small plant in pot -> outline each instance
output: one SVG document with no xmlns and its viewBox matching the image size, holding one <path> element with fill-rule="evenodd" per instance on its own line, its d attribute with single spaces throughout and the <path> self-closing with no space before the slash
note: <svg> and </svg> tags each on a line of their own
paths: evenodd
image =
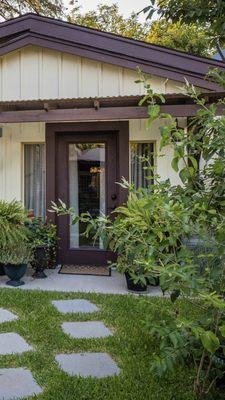
<svg viewBox="0 0 225 400">
<path fill-rule="evenodd" d="M 19 243 L 14 243 L 14 245 L 10 245 L 4 248 L 1 248 L 0 255 L 0 262 L 4 265 L 4 269 L 5 273 L 10 279 L 6 284 L 15 287 L 23 285 L 25 283 L 21 279 L 26 273 L 28 263 L 32 260 L 32 248 L 27 241 L 24 241 Z"/>
<path fill-rule="evenodd" d="M 0 199 L 0 248 L 2 253 L 4 248 L 4 254 L 0 254 L 0 256 L 5 257 L 7 251 L 13 246 L 17 243 L 20 247 L 20 243 L 26 240 L 28 232 L 25 226 L 27 219 L 27 213 L 20 202 L 13 200 L 9 202 Z M 0 261 L 0 275 L 5 275 L 4 263 Z"/>
<path fill-rule="evenodd" d="M 56 248 L 57 244 L 56 227 L 55 225 L 47 222 L 44 222 L 41 217 L 37 218 L 31 218 L 27 224 L 30 234 L 30 239 L 32 243 L 33 247 L 33 260 L 31 264 L 35 271 L 33 277 L 42 279 L 47 277 L 44 271 L 47 268 L 55 268 L 56 264 Z"/>
</svg>

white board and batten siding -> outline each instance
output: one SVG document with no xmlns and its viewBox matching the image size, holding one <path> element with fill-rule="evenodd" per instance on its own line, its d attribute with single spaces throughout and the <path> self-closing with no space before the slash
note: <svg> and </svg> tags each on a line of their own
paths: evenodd
<svg viewBox="0 0 225 400">
<path fill-rule="evenodd" d="M 18 51 L 10 53 L 0 58 L 0 101 L 67 98 L 119 96 L 130 95 L 142 95 L 144 91 L 143 85 L 134 83 L 138 76 L 136 71 L 115 66 L 108 64 L 70 55 L 33 46 L 29 46 Z M 23 200 L 23 143 L 43 143 L 45 139 L 45 123 L 25 123 L 23 124 L 3 124 L 3 135 L 0 139 L 0 198 L 10 200 L 14 198 Z M 146 120 L 130 120 L 130 141 L 155 141 L 158 153 L 160 135 L 157 124 L 150 130 L 146 130 Z M 169 80 L 151 75 L 150 80 L 154 91 L 161 93 L 177 93 L 181 91 L 179 82 Z M 173 172 L 170 165 L 171 149 L 167 149 L 164 157 L 159 157 L 157 161 L 158 172 L 163 179 L 170 178 L 175 184 L 178 178 Z"/>
<path fill-rule="evenodd" d="M 49 50 L 31 46 L 18 50 L 0 58 L 0 101 L 36 99 L 47 99 L 66 98 L 120 96 L 129 95 L 139 95 L 143 94 L 143 85 L 134 83 L 138 77 L 137 72 L 132 70 L 119 67 L 108 64 Z M 178 88 L 181 84 L 175 81 L 170 81 L 163 78 L 152 76 L 150 80 L 154 90 L 161 93 L 177 92 Z"/>
</svg>

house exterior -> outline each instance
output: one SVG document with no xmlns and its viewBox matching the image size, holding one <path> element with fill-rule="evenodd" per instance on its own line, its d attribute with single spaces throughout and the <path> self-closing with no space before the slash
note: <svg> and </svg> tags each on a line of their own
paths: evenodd
<svg viewBox="0 0 225 400">
<path fill-rule="evenodd" d="M 180 181 L 170 165 L 173 150 L 168 147 L 162 155 L 159 149 L 160 137 L 158 120 L 149 131 L 146 126 L 147 111 L 145 106 L 139 107 L 138 102 L 144 92 L 143 84 L 134 82 L 137 78 L 137 67 L 147 74 L 154 90 L 165 95 L 166 101 L 163 111 L 172 113 L 177 119 L 179 125 L 185 128 L 187 124 L 187 118 L 195 114 L 196 108 L 181 92 L 186 79 L 210 96 L 221 89 L 204 79 L 209 68 L 217 67 L 224 68 L 222 61 L 193 56 L 185 53 L 52 19 L 32 14 L 28 14 L 0 24 L 0 198 L 6 200 L 18 199 L 37 216 L 45 216 L 51 204 L 59 198 L 75 209 L 77 213 L 89 211 L 94 215 L 110 212 L 125 200 L 127 194 L 116 184 L 122 176 L 133 181 L 137 186 L 145 184 L 145 172 L 138 156 L 147 156 L 155 163 L 162 180 L 169 179 L 174 184 Z M 59 262 L 64 263 L 103 264 L 107 259 L 107 252 L 101 249 L 101 243 L 95 246 L 80 235 L 83 228 L 80 224 L 70 228 L 67 217 L 59 217 L 56 222 L 58 226 L 58 233 L 61 238 L 59 256 Z"/>
</svg>

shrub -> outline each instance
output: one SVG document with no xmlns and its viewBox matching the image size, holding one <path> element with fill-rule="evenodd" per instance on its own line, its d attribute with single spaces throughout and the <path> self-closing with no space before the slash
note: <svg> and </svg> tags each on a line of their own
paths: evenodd
<svg viewBox="0 0 225 400">
<path fill-rule="evenodd" d="M 25 222 L 27 221 L 27 213 L 24 209 L 21 203 L 15 200 L 8 202 L 0 200 L 0 248 L 3 248 L 9 244 L 17 243 L 23 240 L 27 237 L 28 232 L 25 226 Z"/>
<path fill-rule="evenodd" d="M 10 264 L 17 265 L 26 264 L 32 261 L 33 255 L 32 256 L 33 251 L 32 246 L 26 241 L 22 241 L 18 246 L 18 243 L 11 244 L 1 249 L 0 254 L 0 263 L 4 264 L 5 265 Z"/>
<path fill-rule="evenodd" d="M 217 117 L 217 109 L 220 105 L 225 103 L 224 99 L 208 106 L 204 97 L 192 86 L 187 83 L 187 95 L 192 98 L 199 107 L 197 114 L 189 123 L 188 131 L 178 128 L 175 119 L 169 115 L 161 115 L 159 102 L 165 100 L 155 96 L 149 84 L 145 82 L 147 93 L 142 102 L 147 102 L 149 114 L 149 127 L 155 119 L 166 118 L 168 123 L 161 126 L 161 149 L 168 145 L 172 145 L 174 149 L 174 156 L 172 162 L 172 166 L 179 175 L 182 183 L 174 187 L 167 186 L 171 203 L 178 202 L 186 215 L 189 228 L 187 233 L 189 237 L 194 237 L 198 244 L 198 251 L 192 249 L 188 244 L 188 238 L 185 231 L 180 245 L 175 249 L 171 248 L 155 267 L 160 274 L 160 282 L 164 290 L 169 291 L 171 299 L 171 307 L 164 313 L 159 309 L 156 315 L 148 315 L 146 326 L 151 336 L 157 338 L 160 344 L 159 351 L 155 355 L 152 368 L 157 374 L 162 375 L 169 371 L 174 370 L 178 364 L 192 361 L 196 369 L 194 389 L 197 396 L 205 398 L 210 392 L 215 384 L 225 373 L 224 361 L 225 349 L 225 248 L 224 244 L 225 232 L 225 186 L 224 182 L 225 172 L 225 116 Z M 187 314 L 185 318 L 181 316 L 179 298 L 184 298 L 186 302 L 195 312 L 195 317 L 191 317 Z M 222 73 L 215 71 L 209 75 L 216 77 L 225 88 L 225 78 Z M 154 253 L 158 257 L 161 245 L 160 241 L 154 243 L 155 248 Z M 146 270 L 152 266 L 152 259 L 145 258 Z"/>
</svg>

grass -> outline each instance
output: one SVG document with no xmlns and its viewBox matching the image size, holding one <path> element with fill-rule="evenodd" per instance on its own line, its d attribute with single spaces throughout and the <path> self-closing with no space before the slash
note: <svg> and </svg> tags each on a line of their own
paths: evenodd
<svg viewBox="0 0 225 400">
<path fill-rule="evenodd" d="M 158 306 L 168 307 L 168 300 L 161 298 L 148 298 L 146 303 L 141 297 L 116 295 L 61 293 L 0 289 L 0 306 L 18 314 L 18 320 L 0 325 L 0 332 L 15 332 L 24 337 L 26 341 L 34 347 L 35 351 L 24 353 L 20 355 L 0 356 L 0 368 L 11 367 L 24 367 L 30 369 L 39 385 L 45 390 L 38 396 L 38 400 L 172 400 L 194 400 L 195 398 L 192 392 L 193 372 L 190 368 L 180 368 L 175 374 L 163 379 L 156 378 L 150 371 L 151 356 L 157 347 L 143 330 L 143 322 L 146 314 Z M 120 376 L 107 378 L 98 380 L 91 378 L 69 377 L 58 368 L 54 358 L 57 353 L 83 352 L 81 351 L 106 351 L 115 359 L 122 371 Z M 79 321 L 91 320 L 101 320 L 114 332 L 114 336 L 102 339 L 71 339 L 61 331 L 60 324 L 65 321 Z M 51 305 L 51 300 L 82 298 L 90 300 L 102 309 L 99 313 L 91 314 L 74 314 L 62 315 Z M 184 304 L 184 313 L 186 305 Z"/>
</svg>

